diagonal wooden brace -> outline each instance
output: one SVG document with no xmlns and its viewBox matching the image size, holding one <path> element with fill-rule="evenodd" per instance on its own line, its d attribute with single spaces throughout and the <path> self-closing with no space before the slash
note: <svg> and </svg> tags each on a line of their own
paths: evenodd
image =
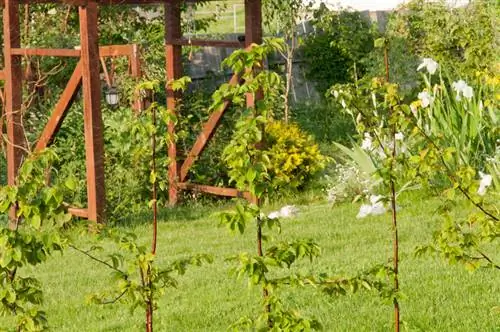
<svg viewBox="0 0 500 332">
<path fill-rule="evenodd" d="M 212 114 L 204 125 L 202 131 L 198 137 L 192 148 L 188 154 L 188 156 L 183 163 L 181 167 L 179 181 L 183 182 L 186 180 L 189 170 L 196 159 L 203 151 L 209 141 L 213 135 L 219 123 L 222 116 L 225 112 L 230 104 L 230 101 L 225 101 L 219 110 L 212 113 Z M 237 85 L 240 79 L 238 75 L 234 74 L 229 82 L 230 85 Z"/>
<path fill-rule="evenodd" d="M 69 81 L 58 102 L 35 147 L 35 151 L 39 151 L 42 150 L 51 144 L 73 102 L 82 83 L 82 65 L 80 60 L 77 65 Z"/>
</svg>

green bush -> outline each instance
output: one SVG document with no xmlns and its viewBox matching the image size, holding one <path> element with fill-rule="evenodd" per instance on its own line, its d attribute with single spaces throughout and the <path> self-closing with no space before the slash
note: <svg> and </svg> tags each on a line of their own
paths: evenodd
<svg viewBox="0 0 500 332">
<path fill-rule="evenodd" d="M 150 170 L 152 155 L 151 137 L 154 131 L 150 112 L 145 112 L 137 115 L 129 108 L 123 107 L 112 110 L 103 108 L 104 139 L 105 165 L 104 163 L 105 178 L 107 218 L 116 221 L 127 215 L 141 212 L 148 207 L 148 203 L 151 198 Z M 87 206 L 85 148 L 83 129 L 83 115 L 81 105 L 77 104 L 70 111 L 56 137 L 54 144 L 54 149 L 60 157 L 53 165 L 57 172 L 53 172 L 52 176 L 53 180 L 63 179 L 69 176 L 74 176 L 77 180 L 76 188 L 70 195 L 65 197 L 65 201 L 75 206 Z M 165 125 L 158 118 L 157 149 L 158 178 L 160 183 L 167 179 L 165 163 L 166 155 L 166 148 L 160 140 L 166 131 Z M 158 198 L 162 203 L 166 196 L 164 190 L 159 190 Z"/>
<path fill-rule="evenodd" d="M 287 124 L 280 121 L 273 121 L 266 124 L 265 137 L 266 152 L 270 160 L 270 165 L 268 172 L 275 187 L 285 189 L 298 189 L 306 184 L 320 171 L 326 167 L 327 158 L 321 154 L 319 147 L 315 142 L 312 136 L 308 135 L 297 126 L 299 125 L 291 123 Z"/>
<path fill-rule="evenodd" d="M 343 144 L 349 143 L 351 138 L 355 133 L 355 127 L 350 116 L 341 110 L 339 106 L 328 101 L 321 101 L 319 102 L 308 102 L 294 105 L 291 113 L 293 121 L 297 123 L 303 130 L 312 135 L 317 142 L 329 144 L 333 142 L 339 142 Z"/>
<path fill-rule="evenodd" d="M 120 218 L 129 213 L 138 213 L 147 208 L 147 204 L 152 197 L 150 177 L 152 157 L 152 147 L 151 138 L 155 132 L 150 111 L 135 115 L 130 109 L 126 108 L 115 111 L 104 118 L 105 129 L 104 133 L 106 162 L 105 163 L 105 174 L 108 216 Z M 165 162 L 167 148 L 162 144 L 160 135 L 164 135 L 166 128 L 158 119 L 156 135 L 157 147 L 157 178 L 160 183 L 167 180 Z M 159 190 L 157 199 L 161 202 L 165 200 L 165 190 Z"/>
<path fill-rule="evenodd" d="M 365 57 L 373 50 L 375 32 L 371 27 L 371 22 L 359 12 L 346 10 L 332 11 L 321 5 L 314 13 L 314 18 L 312 22 L 317 33 L 309 36 L 304 40 L 304 44 L 300 49 L 302 53 L 307 77 L 315 83 L 319 93 L 324 94 L 330 86 L 336 83 L 345 83 L 358 80 L 366 73 Z"/>
<path fill-rule="evenodd" d="M 190 169 L 188 179 L 195 183 L 220 186 L 229 186 L 229 181 L 226 165 L 221 159 L 222 154 L 224 149 L 231 139 L 233 132 L 236 120 L 239 114 L 234 107 L 229 106 L 221 120 L 219 125 L 204 150 L 197 159 Z M 211 92 L 207 86 L 202 90 L 195 90 L 183 96 L 181 115 L 178 120 L 177 127 L 178 142 L 177 142 L 180 160 L 186 159 L 198 136 L 202 131 L 204 125 L 209 118 L 212 112 L 209 108 L 211 100 Z"/>
<path fill-rule="evenodd" d="M 387 34 L 392 39 L 404 39 L 406 46 L 406 54 L 413 55 L 423 58 L 432 58 L 450 70 L 452 75 L 463 78 L 471 78 L 478 71 L 495 73 L 498 69 L 496 66 L 498 62 L 498 28 L 498 20 L 500 8 L 497 1 L 479 0 L 470 0 L 467 6 L 456 8 L 450 7 L 445 0 L 435 1 L 414 0 L 405 4 L 404 10 L 400 10 L 393 15 L 388 23 Z"/>
</svg>

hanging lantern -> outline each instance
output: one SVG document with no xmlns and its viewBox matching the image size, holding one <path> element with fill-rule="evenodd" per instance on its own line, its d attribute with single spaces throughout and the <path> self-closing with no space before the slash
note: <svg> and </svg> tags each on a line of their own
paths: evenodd
<svg viewBox="0 0 500 332">
<path fill-rule="evenodd" d="M 119 103 L 119 95 L 118 91 L 115 86 L 111 86 L 109 87 L 108 87 L 105 93 L 105 96 L 106 102 L 110 107 L 115 108 Z"/>
</svg>

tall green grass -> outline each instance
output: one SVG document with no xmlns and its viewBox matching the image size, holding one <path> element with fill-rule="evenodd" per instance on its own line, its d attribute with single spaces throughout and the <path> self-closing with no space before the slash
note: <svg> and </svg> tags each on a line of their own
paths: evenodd
<svg viewBox="0 0 500 332">
<path fill-rule="evenodd" d="M 186 275 L 179 278 L 179 289 L 171 289 L 161 301 L 156 323 L 156 331 L 223 331 L 240 316 L 256 313 L 260 296 L 260 288 L 248 288 L 245 281 L 236 281 L 228 275 L 229 264 L 224 258 L 242 251 L 255 252 L 255 241 L 251 226 L 244 237 L 230 235 L 225 228 L 218 228 L 217 209 L 184 208 L 162 211 L 164 219 L 159 226 L 159 240 L 158 257 L 160 263 L 191 254 L 203 252 L 213 254 L 216 260 L 212 265 L 189 269 Z M 498 309 L 500 305 L 500 276 L 497 270 L 480 270 L 472 274 L 460 266 L 450 266 L 437 259 L 415 259 L 412 254 L 414 247 L 429 240 L 433 229 L 438 227 L 438 216 L 434 213 L 439 201 L 412 194 L 401 201 L 400 223 L 402 257 L 401 270 L 401 289 L 405 296 L 401 302 L 402 318 L 409 331 L 498 331 L 500 320 Z M 347 204 L 335 207 L 325 204 L 314 204 L 300 207 L 298 218 L 283 220 L 283 233 L 276 238 L 314 238 L 322 246 L 322 256 L 312 263 L 303 262 L 295 268 L 304 273 L 316 273 L 325 272 L 332 275 L 351 275 L 376 263 L 386 262 L 391 252 L 389 215 L 355 220 L 359 205 Z M 36 274 L 43 283 L 48 318 L 53 331 L 140 331 L 143 327 L 144 313 L 140 309 L 131 314 L 126 305 L 88 305 L 85 300 L 88 294 L 101 291 L 110 285 L 109 271 L 68 248 L 63 256 L 56 255 L 47 263 L 33 270 L 23 272 Z M 301 308 L 302 313 L 315 315 L 324 326 L 324 331 L 391 331 L 392 307 L 374 294 L 367 292 L 341 297 L 329 297 L 312 288 L 301 288 L 285 292 L 284 297 L 291 306 Z M 144 216 L 139 221 L 130 220 L 129 224 L 121 227 L 138 235 L 141 243 L 148 244 L 151 230 L 148 218 Z M 78 236 L 77 244 L 82 247 L 90 246 L 93 241 L 89 236 Z M 500 259 L 500 246 L 497 242 L 491 249 L 496 258 Z M 9 321 L 0 317 L 0 331 Z M 105 241 L 104 246 L 109 251 L 112 245 Z"/>
</svg>

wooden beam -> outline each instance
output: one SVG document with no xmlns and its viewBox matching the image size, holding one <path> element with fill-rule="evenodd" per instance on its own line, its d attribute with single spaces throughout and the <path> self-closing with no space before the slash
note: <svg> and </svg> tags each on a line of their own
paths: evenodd
<svg viewBox="0 0 500 332">
<path fill-rule="evenodd" d="M 167 84 L 166 88 L 167 98 L 167 108 L 175 114 L 177 107 L 177 99 L 181 96 L 173 90 L 170 82 L 181 77 L 182 73 L 182 47 L 174 44 L 174 41 L 181 38 L 181 0 L 176 0 L 165 4 L 165 43 L 166 65 L 166 76 Z M 168 133 L 169 139 L 168 156 L 170 160 L 168 175 L 169 175 L 169 205 L 176 205 L 178 198 L 177 182 L 178 178 L 177 152 L 175 140 L 175 124 L 171 120 L 168 125 Z"/>
<path fill-rule="evenodd" d="M 17 55 L 11 55 L 11 49 L 20 47 L 20 37 L 19 8 L 17 0 L 4 0 L 5 7 L 3 13 L 3 31 L 5 63 L 4 73 L 5 75 L 5 96 L 6 100 L 5 111 L 7 135 L 6 149 L 7 165 L 7 179 L 9 185 L 15 185 L 17 174 L 23 158 L 25 144 L 26 146 L 24 131 L 22 124 L 22 76 L 21 57 Z M 15 209 L 12 209 L 10 214 L 11 220 L 10 227 L 15 229 L 17 225 L 15 214 Z"/>
<path fill-rule="evenodd" d="M 134 51 L 134 47 L 138 46 L 134 44 L 127 44 L 125 45 L 112 45 L 100 46 L 99 49 L 99 53 L 100 57 L 111 57 L 126 56 L 130 56 L 132 55 Z"/>
<path fill-rule="evenodd" d="M 130 5 L 153 4 L 162 4 L 175 2 L 177 0 L 94 0 L 96 1 L 88 0 L 19 0 L 19 4 L 44 4 L 49 3 L 60 4 L 64 4 L 78 6 L 85 6 L 91 2 L 95 2 L 99 5 Z M 193 3 L 209 1 L 221 1 L 219 0 L 185 0 L 185 2 L 191 2 Z"/>
<path fill-rule="evenodd" d="M 71 207 L 67 209 L 68 212 L 74 216 L 79 217 L 84 219 L 88 219 L 89 217 L 88 209 L 80 208 L 71 208 Z"/>
<path fill-rule="evenodd" d="M 82 80 L 84 112 L 84 123 L 86 158 L 87 184 L 88 206 L 88 219 L 98 222 L 102 222 L 104 217 L 105 199 L 104 168 L 104 150 L 103 125 L 101 111 L 100 63 L 99 58 L 98 33 L 98 6 L 96 1 L 89 0 L 86 6 L 79 7 L 80 32 L 81 46 Z"/>
<path fill-rule="evenodd" d="M 65 57 L 80 57 L 80 50 L 74 49 L 60 49 L 38 48 L 11 48 L 11 55 L 30 56 L 44 56 Z"/>
<path fill-rule="evenodd" d="M 172 2 L 177 0 L 94 0 L 99 5 L 138 5 L 159 4 L 163 4 Z M 55 4 L 61 4 L 79 6 L 86 6 L 91 0 L 19 0 L 18 2 L 21 4 L 46 4 L 50 3 Z M 219 0 L 185 0 L 185 2 L 189 2 L 193 3 L 209 1 L 221 1 Z M 0 2 L 0 8 L 4 4 Z"/>
<path fill-rule="evenodd" d="M 178 183 L 178 188 L 185 190 L 189 190 L 207 193 L 220 196 L 229 197 L 240 197 L 249 200 L 252 198 L 252 195 L 248 192 L 241 191 L 237 189 L 231 188 L 225 188 L 212 186 L 195 184 L 187 183 Z"/>
<path fill-rule="evenodd" d="M 35 147 L 35 151 L 39 151 L 44 149 L 52 142 L 62 123 L 77 94 L 77 93 L 82 81 L 82 64 L 80 60 L 77 65 L 71 77 L 56 106 Z"/>
<path fill-rule="evenodd" d="M 43 56 L 66 57 L 81 57 L 81 50 L 77 49 L 62 49 L 40 48 L 11 48 L 11 55 L 30 56 Z M 134 44 L 129 45 L 115 45 L 101 46 L 99 49 L 99 53 L 101 57 L 107 57 L 130 56 L 134 53 Z"/>
<path fill-rule="evenodd" d="M 224 102 L 220 109 L 216 111 L 211 114 L 208 120 L 204 125 L 202 131 L 198 136 L 194 144 L 187 157 L 183 163 L 180 172 L 179 181 L 183 182 L 186 180 L 189 170 L 196 159 L 203 151 L 217 128 L 221 118 L 225 111 L 228 107 L 230 103 L 229 101 L 224 101 Z M 236 85 L 239 81 L 238 75 L 234 74 L 229 82 L 230 85 Z"/>
</svg>

